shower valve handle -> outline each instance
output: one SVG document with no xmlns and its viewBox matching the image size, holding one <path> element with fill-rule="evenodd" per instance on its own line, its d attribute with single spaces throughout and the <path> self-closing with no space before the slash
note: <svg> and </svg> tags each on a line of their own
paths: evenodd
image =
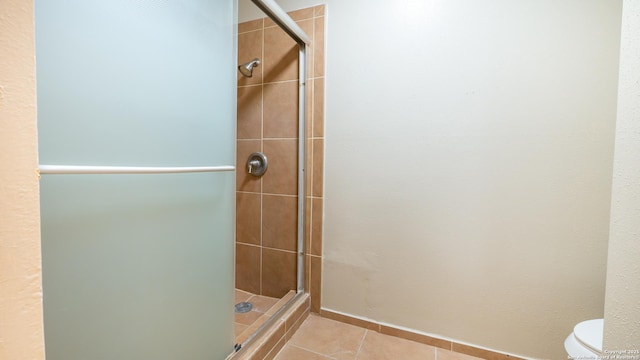
<svg viewBox="0 0 640 360">
<path fill-rule="evenodd" d="M 262 176 L 266 172 L 268 165 L 267 156 L 260 152 L 253 152 L 249 157 L 247 161 L 247 172 L 252 175 L 258 177 Z"/>
<path fill-rule="evenodd" d="M 253 167 L 259 167 L 261 164 L 261 162 L 257 160 L 252 160 L 248 162 L 248 173 L 252 174 L 252 171 Z"/>
</svg>

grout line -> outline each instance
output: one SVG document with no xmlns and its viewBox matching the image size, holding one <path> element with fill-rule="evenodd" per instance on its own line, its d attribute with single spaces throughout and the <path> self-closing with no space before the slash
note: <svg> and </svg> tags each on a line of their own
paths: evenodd
<svg viewBox="0 0 640 360">
<path fill-rule="evenodd" d="M 361 340 L 360 345 L 356 353 L 356 359 L 357 359 L 359 354 L 360 354 L 362 347 L 364 343 L 364 341 L 369 331 L 368 329 L 365 329 L 365 332 Z"/>
<path fill-rule="evenodd" d="M 305 80 L 306 86 L 310 86 L 309 93 L 309 98 L 307 102 L 309 106 L 309 120 L 307 124 L 309 127 L 304 137 L 308 137 L 305 141 L 311 143 L 311 152 L 308 165 L 311 168 L 304 172 L 310 175 L 309 188 L 305 192 L 311 195 L 313 194 L 313 155 L 313 143 L 315 116 L 315 81 L 312 76 L 311 78 Z M 315 20 L 312 16 L 311 27 L 312 31 L 310 48 L 311 52 L 307 68 L 305 71 L 311 75 L 315 75 L 315 59 L 316 55 L 315 40 Z M 313 203 L 313 199 L 311 197 L 309 207 L 309 244 L 309 249 L 305 249 L 306 253 L 311 254 L 313 247 L 313 224 L 314 220 Z M 308 265 L 308 287 L 311 294 L 312 285 L 311 283 L 312 275 L 311 264 Z M 311 262 L 311 258 L 308 258 L 309 262 Z M 313 11 L 315 15 L 315 8 Z"/>
<path fill-rule="evenodd" d="M 252 296 L 256 294 L 251 293 L 251 292 L 240 289 L 236 287 L 237 288 L 233 288 L 237 291 L 238 291 L 248 294 L 252 295 Z"/>
<path fill-rule="evenodd" d="M 313 171 L 314 167 L 314 142 L 313 138 L 314 132 L 314 126 L 315 118 L 314 120 L 315 95 L 315 80 L 307 81 L 307 83 L 311 83 L 310 96 L 309 102 L 311 103 L 310 138 L 307 140 L 310 144 L 308 151 L 310 151 L 308 175 L 310 175 L 308 194 L 313 195 L 315 172 Z M 312 20 L 312 52 L 310 60 L 310 70 L 309 72 L 315 75 L 315 59 L 316 55 L 315 42 L 315 20 Z M 311 252 L 312 244 L 312 227 L 309 228 L 310 238 L 309 247 L 308 251 Z M 313 211 L 311 208 L 311 216 L 313 215 Z M 309 274 L 309 278 L 311 279 L 311 274 Z M 315 8 L 314 13 L 315 15 Z"/>
<path fill-rule="evenodd" d="M 310 144 L 310 159 L 308 172 L 311 176 L 309 183 L 308 193 L 311 202 L 310 211 L 309 238 L 310 236 L 309 247 L 306 251 L 310 255 L 309 259 L 308 275 L 309 289 L 311 292 L 313 275 L 311 268 L 312 255 L 317 259 L 322 259 L 322 256 L 314 256 L 312 252 L 314 240 L 319 241 L 322 239 L 314 239 L 313 234 L 313 227 L 314 221 L 322 221 L 322 214 L 315 214 L 313 209 L 315 200 L 320 198 L 314 196 L 314 185 L 317 175 L 314 170 L 315 160 L 315 141 L 316 137 L 315 128 L 315 123 L 317 120 L 315 117 L 315 111 L 317 106 L 316 101 L 316 91 L 317 79 L 322 78 L 324 82 L 324 77 L 317 77 L 315 69 L 316 63 L 316 58 L 321 50 L 324 55 L 324 49 L 319 49 L 316 45 L 316 17 L 314 8 L 314 16 L 312 22 L 312 53 L 309 72 L 312 76 L 306 82 L 311 84 L 309 104 L 311 108 L 310 115 L 310 135 L 308 140 Z M 320 297 L 315 300 L 321 302 Z M 356 355 L 356 359 L 360 350 L 360 348 Z M 315 294 L 317 298 L 320 294 Z M 315 218 L 319 216 L 319 220 Z M 321 198 L 323 202 L 325 201 Z"/>
<path fill-rule="evenodd" d="M 311 42 L 310 46 L 311 50 L 311 60 L 309 63 L 309 73 L 311 80 L 315 76 L 316 70 L 315 72 L 316 59 L 318 51 L 317 45 L 316 32 L 316 22 L 315 17 L 311 21 L 311 28 L 312 34 L 310 34 Z"/>
<path fill-rule="evenodd" d="M 262 28 L 258 28 L 258 29 L 243 31 L 244 32 L 238 32 L 237 35 L 246 34 L 253 32 L 255 32 L 263 30 Z"/>
<path fill-rule="evenodd" d="M 262 84 L 267 85 L 281 84 L 286 83 L 297 83 L 298 81 L 298 79 L 294 79 L 292 80 L 281 80 L 277 81 L 265 82 Z"/>
<path fill-rule="evenodd" d="M 261 248 L 263 246 L 249 243 L 237 242 L 237 244 L 247 246 L 249 246 Z"/>
<path fill-rule="evenodd" d="M 287 341 L 286 340 L 286 335 L 284 335 L 278 339 L 273 346 L 269 351 L 265 357 L 266 358 L 275 359 L 279 353 L 283 350 L 286 345 Z M 283 342 L 282 347 L 279 349 L 274 353 L 278 345 L 281 341 Z"/>
<path fill-rule="evenodd" d="M 276 138 L 266 137 L 268 138 L 263 138 L 263 140 L 268 141 L 274 141 L 291 140 L 296 140 L 297 142 L 298 138 L 297 137 L 291 138 L 285 138 L 279 137 L 281 138 Z"/>
<path fill-rule="evenodd" d="M 259 234 L 260 250 L 260 259 L 259 270 L 260 294 L 263 294 L 263 290 L 262 286 L 263 280 L 263 246 L 262 248 L 263 242 L 263 230 L 262 232 L 263 224 L 263 199 L 264 195 L 260 194 L 260 230 Z"/>
<path fill-rule="evenodd" d="M 241 32 L 238 32 L 237 35 L 238 36 L 245 34 L 250 34 L 248 33 L 256 32 L 261 30 L 263 29 L 257 29 L 253 30 L 249 30 Z"/>
<path fill-rule="evenodd" d="M 315 139 L 310 139 L 312 151 L 311 154 L 311 169 L 312 177 L 309 192 L 312 196 L 314 193 L 314 189 L 317 175 L 315 169 L 315 153 L 316 149 L 315 148 Z"/>
<path fill-rule="evenodd" d="M 260 151 L 264 153 L 264 80 L 266 75 L 264 61 L 265 45 L 264 18 L 260 29 L 262 33 L 261 45 L 261 55 L 262 66 L 261 70 L 262 74 L 260 84 L 261 107 L 260 122 L 261 129 L 260 136 Z M 264 197 L 263 190 L 263 178 L 261 177 L 259 181 L 260 183 L 260 247 L 261 245 L 260 254 L 260 272 L 259 270 L 260 278 L 260 294 L 264 293 L 263 284 L 263 247 L 262 249 L 263 241 L 263 223 L 264 219 L 263 212 Z"/>
<path fill-rule="evenodd" d="M 305 249 L 306 253 L 305 254 L 305 281 L 307 286 L 309 290 L 309 295 L 310 299 L 309 304 L 309 308 L 311 308 L 311 276 L 312 278 L 311 269 L 311 258 L 307 256 L 311 253 L 309 253 L 309 249 Z"/>
<path fill-rule="evenodd" d="M 298 197 L 298 195 L 285 194 L 269 193 L 261 193 L 264 195 L 270 196 L 274 196 L 291 197 Z"/>
<path fill-rule="evenodd" d="M 237 88 L 244 88 L 257 87 L 263 85 L 261 84 L 248 84 L 246 85 L 237 85 Z"/>
<path fill-rule="evenodd" d="M 262 246 L 263 249 L 267 249 L 276 251 L 280 251 L 290 253 L 294 253 L 294 254 L 298 253 L 294 250 L 289 250 L 277 248 L 265 246 Z"/>
<path fill-rule="evenodd" d="M 311 251 L 313 247 L 313 223 L 314 219 L 313 206 L 313 199 L 310 199 L 309 206 L 309 225 L 308 223 L 309 231 L 309 247 L 308 249 L 304 249 L 307 254 L 311 254 Z M 311 277 L 311 266 L 309 263 L 309 290 L 311 290 L 311 285 L 310 281 Z"/>
<path fill-rule="evenodd" d="M 299 26 L 301 25 L 297 23 L 299 22 L 311 20 L 315 19 L 313 15 L 312 17 L 295 20 L 293 21 Z M 273 25 L 265 26 L 264 28 L 265 30 L 268 29 L 279 27 L 277 24 L 275 24 Z"/>
<path fill-rule="evenodd" d="M 262 194 L 260 192 L 256 192 L 240 190 L 236 190 L 237 193 L 248 194 L 254 194 L 258 195 Z"/>
<path fill-rule="evenodd" d="M 326 354 L 321 353 L 301 346 L 289 343 L 288 344 L 289 346 L 298 348 L 308 352 L 316 354 L 329 359 L 336 359 Z"/>
</svg>

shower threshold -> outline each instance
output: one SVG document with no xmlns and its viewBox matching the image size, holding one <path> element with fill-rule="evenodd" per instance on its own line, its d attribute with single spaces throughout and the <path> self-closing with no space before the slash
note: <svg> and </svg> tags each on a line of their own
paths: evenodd
<svg viewBox="0 0 640 360">
<path fill-rule="evenodd" d="M 291 299 L 295 296 L 295 291 L 291 290 L 280 299 L 266 296 L 256 295 L 236 288 L 235 293 L 235 299 L 236 305 L 248 301 L 252 306 L 251 310 L 243 313 L 235 312 L 235 343 L 239 345 L 244 342 L 263 324 Z"/>
</svg>

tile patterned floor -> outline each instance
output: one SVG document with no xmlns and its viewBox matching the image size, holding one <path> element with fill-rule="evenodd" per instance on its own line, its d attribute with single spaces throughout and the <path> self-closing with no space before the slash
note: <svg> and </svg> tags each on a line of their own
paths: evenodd
<svg viewBox="0 0 640 360">
<path fill-rule="evenodd" d="M 404 339 L 381 334 L 373 331 L 324 318 L 311 314 L 274 360 L 399 360 L 480 360 L 479 358 L 453 352 Z"/>
<path fill-rule="evenodd" d="M 253 306 L 252 310 L 246 313 L 235 313 L 235 343 L 243 343 L 248 337 L 280 308 L 280 307 L 296 294 L 292 290 L 281 299 L 268 297 L 259 295 L 255 295 L 251 293 L 236 289 L 235 292 L 235 303 L 246 301 L 252 302 Z"/>
</svg>

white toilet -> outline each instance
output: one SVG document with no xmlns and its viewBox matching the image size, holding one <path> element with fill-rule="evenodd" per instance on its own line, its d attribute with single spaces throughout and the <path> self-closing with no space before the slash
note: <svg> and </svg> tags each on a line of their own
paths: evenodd
<svg viewBox="0 0 640 360">
<path fill-rule="evenodd" d="M 567 337 L 564 344 L 567 352 L 570 358 L 583 360 L 592 359 L 600 359 L 602 355 L 603 333 L 603 319 L 595 319 L 581 322 L 574 327 L 574 331 Z"/>
</svg>

